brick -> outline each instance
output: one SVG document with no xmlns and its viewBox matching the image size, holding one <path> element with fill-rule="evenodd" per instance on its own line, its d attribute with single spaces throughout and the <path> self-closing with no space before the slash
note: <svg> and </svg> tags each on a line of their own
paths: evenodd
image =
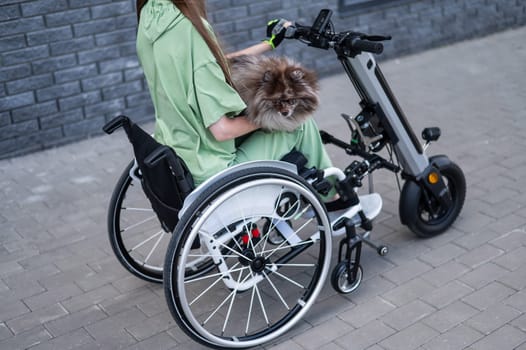
<svg viewBox="0 0 526 350">
<path fill-rule="evenodd" d="M 136 28 L 137 26 L 137 18 L 135 12 L 128 14 L 115 17 L 116 28 L 120 29 L 125 28 L 130 28 L 128 27 Z"/>
<path fill-rule="evenodd" d="M 119 98 L 120 99 L 115 99 L 87 106 L 84 109 L 86 118 L 90 118 L 107 115 L 115 115 L 120 114 L 125 107 L 125 103 L 123 99 Z"/>
<path fill-rule="evenodd" d="M 31 73 L 31 68 L 29 64 L 22 64 L 20 65 L 0 68 L 0 81 L 7 81 L 14 80 L 29 76 Z"/>
<path fill-rule="evenodd" d="M 49 102 L 34 104 L 25 107 L 14 109 L 12 111 L 12 118 L 14 123 L 18 123 L 18 122 L 27 120 L 49 115 L 58 112 L 57 105 L 55 101 L 49 101 Z"/>
<path fill-rule="evenodd" d="M 26 34 L 27 40 L 30 46 L 42 44 L 71 39 L 73 35 L 72 32 L 71 27 L 67 26 L 68 27 L 63 27 L 48 29 L 42 31 L 31 33 Z"/>
<path fill-rule="evenodd" d="M 94 76 L 98 73 L 96 64 L 88 64 L 90 65 L 79 66 L 62 70 L 57 71 L 53 72 L 56 83 L 62 83 Z"/>
<path fill-rule="evenodd" d="M 116 29 L 115 21 L 112 17 L 108 19 L 104 19 L 92 20 L 88 22 L 74 24 L 73 27 L 75 36 L 77 37 L 112 31 Z"/>
<path fill-rule="evenodd" d="M 116 71 L 125 70 L 130 70 L 128 69 L 139 67 L 139 63 L 136 57 L 122 57 L 116 59 L 99 62 L 100 70 L 102 74 Z"/>
<path fill-rule="evenodd" d="M 103 100 L 109 100 L 114 99 L 120 97 L 124 97 L 142 91 L 142 81 L 135 81 L 133 82 L 129 82 L 105 88 L 102 89 Z M 149 94 L 148 97 L 149 100 Z"/>
<path fill-rule="evenodd" d="M 105 121 L 104 117 L 96 117 L 88 119 L 83 120 L 70 124 L 64 125 L 64 132 L 65 136 L 80 135 L 90 135 L 95 133 L 99 133 Z M 90 286 L 86 286 L 86 288 L 91 288 Z"/>
<path fill-rule="evenodd" d="M 26 3 L 22 3 L 21 7 L 23 16 L 27 17 L 44 14 L 52 12 L 55 12 L 66 9 L 68 5 L 66 0 L 39 0 Z"/>
<path fill-rule="evenodd" d="M 37 90 L 36 93 L 38 101 L 46 101 L 52 99 L 69 96 L 80 93 L 81 90 L 79 82 L 68 82 L 70 83 L 56 84 L 51 87 Z"/>
<path fill-rule="evenodd" d="M 48 27 L 53 27 L 89 21 L 90 17 L 90 13 L 89 8 L 82 8 L 78 9 L 63 11 L 56 13 L 45 14 L 45 22 Z"/>
<path fill-rule="evenodd" d="M 144 77 L 143 71 L 141 67 L 137 67 L 137 68 L 126 69 L 124 72 L 125 81 L 129 81 L 141 79 L 141 80 L 145 78 Z"/>
<path fill-rule="evenodd" d="M 112 73 L 103 75 L 99 75 L 94 77 L 84 79 L 81 81 L 82 87 L 82 91 L 89 91 L 103 88 L 121 83 L 123 79 L 121 71 L 120 72 Z"/>
<path fill-rule="evenodd" d="M 9 111 L 4 111 L 6 112 L 0 112 L 0 127 L 6 126 L 7 125 L 11 123 L 11 119 Z"/>
<path fill-rule="evenodd" d="M 73 96 L 62 98 L 58 100 L 61 111 L 66 111 L 70 110 L 87 105 L 90 105 L 98 103 L 101 101 L 101 95 L 99 91 L 93 91 L 89 92 L 84 92 Z"/>
<path fill-rule="evenodd" d="M 5 6 L 1 6 L 0 9 L 0 22 L 3 22 L 21 17 L 21 13 L 18 5 L 9 5 Z"/>
<path fill-rule="evenodd" d="M 70 53 L 75 53 L 79 51 L 83 51 L 93 49 L 95 46 L 94 42 L 93 37 L 89 36 L 90 37 L 84 37 L 71 39 L 60 41 L 55 42 L 50 44 L 51 55 L 55 56 L 62 55 Z"/>
<path fill-rule="evenodd" d="M 78 53 L 79 64 L 86 64 L 110 59 L 114 59 L 120 57 L 120 52 L 118 47 L 110 47 L 106 48 L 99 48 L 91 50 L 83 51 Z"/>
<path fill-rule="evenodd" d="M 0 40 L 0 47 L 2 47 L 3 52 L 19 49 L 26 47 L 26 44 L 25 39 L 23 35 L 14 35 L 12 36 L 1 37 Z"/>
<path fill-rule="evenodd" d="M 6 84 L 8 94 L 12 95 L 26 91 L 30 91 L 50 86 L 53 84 L 53 80 L 51 74 L 44 74 L 40 75 L 33 75 L 27 78 L 16 80 L 8 81 Z"/>
<path fill-rule="evenodd" d="M 6 53 L 2 53 L 3 64 L 7 66 L 8 65 L 21 64 L 19 63 L 31 62 L 34 60 L 43 58 L 49 56 L 49 49 L 47 45 L 42 45 L 38 46 L 30 47 L 12 51 Z"/>
<path fill-rule="evenodd" d="M 132 42 L 135 46 L 136 28 L 125 28 L 127 29 L 122 29 L 106 33 L 96 34 L 95 36 L 96 46 L 108 46 L 118 44 L 125 42 Z"/>
<path fill-rule="evenodd" d="M 23 33 L 44 29 L 45 27 L 43 19 L 40 15 L 39 17 L 35 17 L 18 19 L 4 22 L 0 22 L 0 33 L 3 33 L 3 36 L 6 36 L 16 34 L 25 34 Z"/>
<path fill-rule="evenodd" d="M 70 55 L 65 55 L 41 60 L 33 61 L 32 64 L 34 74 L 40 74 L 57 71 L 58 70 L 74 66 L 78 63 L 74 54 L 68 54 Z"/>
<path fill-rule="evenodd" d="M 91 7 L 92 18 L 99 18 L 112 17 L 129 13 L 134 11 L 131 5 L 132 5 L 130 1 L 120 1 L 118 2 L 112 2 L 111 4 L 101 5 Z"/>
<path fill-rule="evenodd" d="M 70 3 L 70 7 L 74 8 L 79 7 L 85 7 L 93 5 L 101 4 L 105 3 L 109 3 L 112 1 L 110 0 L 70 0 L 69 3 Z"/>
<path fill-rule="evenodd" d="M 83 119 L 83 113 L 81 108 L 77 108 L 79 109 L 70 110 L 66 112 L 57 113 L 52 115 L 39 117 L 40 127 L 44 130 L 49 129 L 79 121 Z"/>
<path fill-rule="evenodd" d="M 26 92 L 20 94 L 4 97 L 0 101 L 0 111 L 4 111 L 24 106 L 31 104 L 35 101 L 33 92 Z"/>
</svg>

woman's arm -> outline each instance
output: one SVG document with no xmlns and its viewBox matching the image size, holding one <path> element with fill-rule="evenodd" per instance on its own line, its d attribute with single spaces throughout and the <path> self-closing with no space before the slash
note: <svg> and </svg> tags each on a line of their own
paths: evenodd
<svg viewBox="0 0 526 350">
<path fill-rule="evenodd" d="M 230 140 L 249 133 L 258 129 L 259 127 L 250 122 L 246 117 L 242 116 L 238 116 L 234 118 L 229 118 L 223 115 L 217 122 L 213 124 L 208 128 L 213 135 L 216 140 L 220 142 Z"/>
<path fill-rule="evenodd" d="M 274 20 L 269 22 L 267 26 L 267 36 L 272 38 L 270 40 L 266 40 L 258 44 L 256 44 L 242 50 L 227 54 L 226 57 L 229 59 L 237 56 L 244 55 L 259 55 L 271 50 L 278 46 L 283 39 L 285 35 L 286 28 L 293 24 L 292 22 L 282 19 L 278 20 Z M 276 25 L 279 25 L 278 34 L 276 35 L 273 31 Z"/>
<path fill-rule="evenodd" d="M 239 51 L 233 52 L 225 55 L 229 59 L 237 56 L 246 55 L 259 55 L 271 50 L 272 50 L 272 46 L 268 43 L 266 42 L 263 42 L 259 43 Z"/>
</svg>

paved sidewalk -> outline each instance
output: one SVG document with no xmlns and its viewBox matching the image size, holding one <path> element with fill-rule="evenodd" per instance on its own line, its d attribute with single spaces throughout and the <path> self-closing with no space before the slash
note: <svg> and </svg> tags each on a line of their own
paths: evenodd
<svg viewBox="0 0 526 350">
<path fill-rule="evenodd" d="M 357 291 L 347 296 L 336 294 L 328 283 L 318 301 L 300 324 L 267 348 L 293 350 L 300 349 L 439 350 L 452 349 L 526 349 L 526 187 L 522 181 L 526 176 L 526 27 L 383 63 L 382 67 L 408 117 L 418 133 L 425 126 L 441 126 L 443 137 L 428 150 L 429 154 L 445 153 L 463 168 L 468 184 L 466 203 L 459 219 L 449 231 L 432 239 L 418 239 L 398 221 L 398 187 L 390 174 L 380 173 L 375 179 L 376 190 L 384 197 L 384 208 L 375 225 L 373 236 L 389 245 L 391 253 L 383 259 L 366 247 L 362 263 L 365 280 Z M 106 209 L 112 189 L 121 171 L 132 155 L 123 133 L 115 137 L 104 136 L 59 148 L 0 162 L 0 349 L 200 349 L 177 328 L 165 304 L 162 287 L 141 281 L 124 270 L 113 255 L 106 236 Z M 358 113 L 356 100 L 347 96 L 352 87 L 342 74 L 322 80 L 322 108 L 316 117 L 323 129 L 347 138 L 339 113 Z M 337 165 L 346 166 L 347 160 L 340 150 L 329 148 Z"/>
</svg>

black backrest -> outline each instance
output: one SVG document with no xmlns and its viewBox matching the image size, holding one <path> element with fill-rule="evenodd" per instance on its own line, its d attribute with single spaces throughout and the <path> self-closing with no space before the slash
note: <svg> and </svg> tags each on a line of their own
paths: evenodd
<svg viewBox="0 0 526 350">
<path fill-rule="evenodd" d="M 109 122 L 102 128 L 106 133 L 110 134 L 118 128 L 123 127 L 133 147 L 135 158 L 142 174 L 141 185 L 164 229 L 171 232 L 175 227 L 178 221 L 178 214 L 186 197 L 195 188 L 193 179 L 184 162 L 172 149 L 159 143 L 152 137 L 127 117 L 120 115 Z"/>
</svg>

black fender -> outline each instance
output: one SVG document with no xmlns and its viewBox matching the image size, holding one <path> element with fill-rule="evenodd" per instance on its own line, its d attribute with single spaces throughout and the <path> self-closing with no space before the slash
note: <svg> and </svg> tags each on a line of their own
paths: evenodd
<svg viewBox="0 0 526 350">
<path fill-rule="evenodd" d="M 405 225 L 410 224 L 412 219 L 416 219 L 414 213 L 417 212 L 418 200 L 414 200 L 420 198 L 421 186 L 418 178 L 408 178 L 405 182 L 399 200 L 399 214 L 401 223 Z M 445 155 L 436 155 L 429 158 L 429 167 L 434 166 L 439 169 L 448 166 L 452 161 Z"/>
</svg>

